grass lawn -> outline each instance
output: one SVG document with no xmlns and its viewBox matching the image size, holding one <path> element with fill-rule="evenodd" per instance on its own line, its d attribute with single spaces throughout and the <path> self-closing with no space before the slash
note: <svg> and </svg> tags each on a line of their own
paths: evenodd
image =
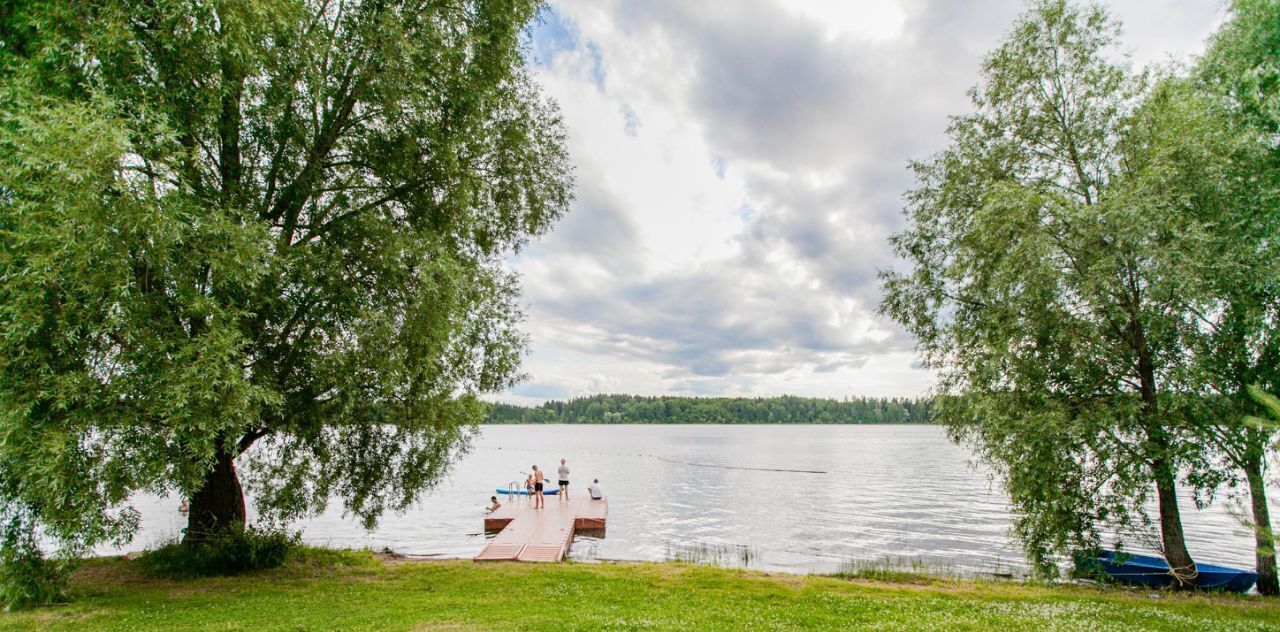
<svg viewBox="0 0 1280 632">
<path fill-rule="evenodd" d="M 421 562 L 384 561 L 369 553 L 303 549 L 281 568 L 235 577 L 174 581 L 142 577 L 135 562 L 107 558 L 87 562 L 73 576 L 74 603 L 0 615 L 0 630 L 94 629 L 99 630 L 544 630 L 657 629 L 738 630 L 746 629 L 1009 630 L 1280 630 L 1280 599 L 1002 583 L 919 578 L 905 582 L 768 574 L 678 563 L 526 564 L 459 561 Z"/>
</svg>

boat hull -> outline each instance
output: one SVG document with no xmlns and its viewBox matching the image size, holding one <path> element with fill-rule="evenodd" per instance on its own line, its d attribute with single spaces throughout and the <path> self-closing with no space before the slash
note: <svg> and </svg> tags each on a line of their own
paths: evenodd
<svg viewBox="0 0 1280 632">
<path fill-rule="evenodd" d="M 1104 575 L 1121 582 L 1154 587 L 1170 587 L 1173 583 L 1173 577 L 1166 561 L 1159 557 L 1121 553 L 1113 551 L 1103 551 L 1096 555 L 1077 553 L 1075 557 L 1076 568 L 1090 575 Z M 1257 580 L 1257 574 L 1251 571 L 1197 562 L 1197 576 L 1194 583 L 1196 588 L 1206 590 L 1223 590 L 1240 593 L 1247 592 Z"/>
<path fill-rule="evenodd" d="M 498 488 L 496 492 L 500 494 L 523 495 L 533 495 L 528 492 L 520 490 L 513 492 L 511 490 Z M 554 489 L 546 489 L 541 493 L 544 495 L 559 495 L 559 488 Z"/>
</svg>

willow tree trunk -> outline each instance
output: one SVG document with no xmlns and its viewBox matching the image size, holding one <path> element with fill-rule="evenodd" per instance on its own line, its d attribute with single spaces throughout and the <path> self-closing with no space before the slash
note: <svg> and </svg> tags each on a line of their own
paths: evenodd
<svg viewBox="0 0 1280 632">
<path fill-rule="evenodd" d="M 1256 570 L 1258 574 L 1257 589 L 1263 595 L 1280 595 L 1280 585 L 1277 578 L 1277 564 L 1274 535 L 1271 528 L 1265 488 L 1265 482 L 1262 471 L 1262 454 L 1253 456 L 1243 467 L 1249 486 L 1253 517 L 1255 538 L 1255 554 Z"/>
<path fill-rule="evenodd" d="M 1196 566 L 1186 546 L 1177 495 L 1175 467 L 1171 457 L 1172 452 L 1168 432 L 1160 423 L 1155 372 L 1154 355 L 1147 346 L 1144 330 L 1136 316 L 1131 319 L 1134 346 L 1137 351 L 1139 383 L 1142 406 L 1141 413 L 1146 430 L 1146 436 L 1151 456 L 1152 473 L 1157 489 L 1161 537 L 1164 556 L 1170 567 L 1173 578 L 1173 587 L 1177 589 L 1190 589 L 1197 573 Z"/>
<path fill-rule="evenodd" d="M 246 518 L 246 512 L 243 491 L 236 472 L 233 455 L 228 452 L 223 452 L 205 478 L 203 486 L 192 496 L 189 508 L 188 525 L 183 542 L 188 545 L 206 542 L 229 530 L 243 528 Z"/>
<path fill-rule="evenodd" d="M 1186 546 L 1177 497 L 1176 482 L 1172 467 L 1166 458 L 1157 458 L 1154 466 L 1160 514 L 1160 528 L 1164 556 L 1171 568 L 1174 578 L 1174 588 L 1183 589 L 1191 588 L 1197 572 L 1194 562 Z"/>
</svg>

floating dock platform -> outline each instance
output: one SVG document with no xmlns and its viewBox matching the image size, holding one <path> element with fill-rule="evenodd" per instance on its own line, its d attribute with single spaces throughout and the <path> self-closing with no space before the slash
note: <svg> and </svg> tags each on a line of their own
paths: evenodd
<svg viewBox="0 0 1280 632">
<path fill-rule="evenodd" d="M 607 499 L 593 500 L 585 496 L 567 499 L 556 496 L 545 496 L 545 507 L 536 510 L 530 498 L 517 496 L 512 498 L 498 510 L 485 517 L 485 531 L 501 530 L 473 560 L 478 561 L 502 561 L 557 562 L 563 560 L 569 549 L 574 533 L 579 530 L 600 532 L 606 529 Z"/>
</svg>

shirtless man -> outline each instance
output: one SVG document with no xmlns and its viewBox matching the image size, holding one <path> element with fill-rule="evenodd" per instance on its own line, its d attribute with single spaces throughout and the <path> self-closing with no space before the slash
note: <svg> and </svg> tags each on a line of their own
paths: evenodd
<svg viewBox="0 0 1280 632">
<path fill-rule="evenodd" d="M 536 464 L 532 466 L 533 468 L 532 475 L 535 481 L 534 488 L 534 508 L 545 508 L 543 494 L 544 486 L 543 481 L 545 477 Z"/>
</svg>

